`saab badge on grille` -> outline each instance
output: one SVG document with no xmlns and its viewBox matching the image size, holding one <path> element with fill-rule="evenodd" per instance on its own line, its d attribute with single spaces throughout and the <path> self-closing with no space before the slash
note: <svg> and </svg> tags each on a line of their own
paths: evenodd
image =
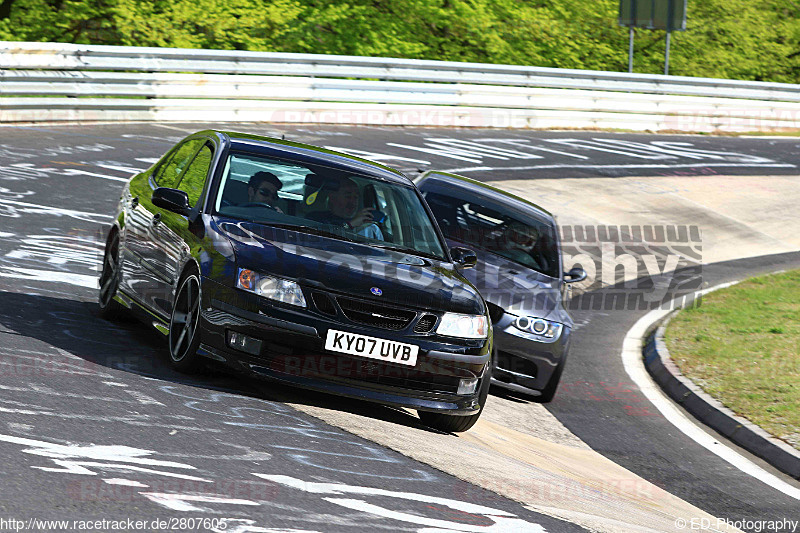
<svg viewBox="0 0 800 533">
<path fill-rule="evenodd" d="M 382 291 L 380 288 L 376 287 L 372 287 L 370 290 L 371 293 L 376 296 L 380 296 L 382 295 Z"/>
</svg>

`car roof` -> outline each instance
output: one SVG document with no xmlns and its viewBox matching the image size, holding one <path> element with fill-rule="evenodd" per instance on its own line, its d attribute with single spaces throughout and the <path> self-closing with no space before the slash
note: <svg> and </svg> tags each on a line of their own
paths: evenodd
<svg viewBox="0 0 800 533">
<path fill-rule="evenodd" d="M 345 171 L 358 172 L 388 181 L 406 185 L 413 185 L 412 181 L 398 170 L 376 162 L 320 147 L 297 142 L 245 133 L 213 130 L 199 133 L 215 133 L 227 138 L 230 142 L 232 148 L 245 151 L 262 154 L 266 156 L 284 157 L 288 156 L 297 162 L 321 165 Z"/>
<path fill-rule="evenodd" d="M 429 179 L 450 184 L 456 186 L 461 190 L 470 190 L 483 196 L 506 204 L 521 211 L 533 211 L 542 218 L 554 219 L 554 216 L 548 211 L 534 203 L 503 190 L 486 184 L 482 182 L 459 175 L 440 171 L 428 171 L 414 181 L 419 184 L 423 181 Z"/>
</svg>

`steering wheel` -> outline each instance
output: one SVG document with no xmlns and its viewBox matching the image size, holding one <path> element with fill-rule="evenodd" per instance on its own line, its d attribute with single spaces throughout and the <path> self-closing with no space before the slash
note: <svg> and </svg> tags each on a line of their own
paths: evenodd
<svg viewBox="0 0 800 533">
<path fill-rule="evenodd" d="M 277 208 L 269 204 L 262 202 L 247 202 L 249 203 L 242 204 L 237 207 L 264 207 L 272 210 L 277 211 Z"/>
</svg>

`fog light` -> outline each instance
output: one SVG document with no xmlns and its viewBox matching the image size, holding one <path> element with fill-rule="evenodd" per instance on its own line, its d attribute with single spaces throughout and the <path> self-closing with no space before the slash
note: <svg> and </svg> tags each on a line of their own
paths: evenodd
<svg viewBox="0 0 800 533">
<path fill-rule="evenodd" d="M 254 355 L 259 355 L 261 351 L 262 341 L 258 339 L 236 332 L 228 331 L 228 343 L 229 347 Z"/>
<path fill-rule="evenodd" d="M 467 395 L 475 393 L 477 388 L 478 380 L 477 378 L 473 378 L 469 379 L 460 379 L 459 386 L 457 392 L 458 395 Z"/>
</svg>

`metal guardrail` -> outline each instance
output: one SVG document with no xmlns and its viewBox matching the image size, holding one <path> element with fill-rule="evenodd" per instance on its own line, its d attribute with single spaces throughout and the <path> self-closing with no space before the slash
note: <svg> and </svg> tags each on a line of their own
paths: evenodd
<svg viewBox="0 0 800 533">
<path fill-rule="evenodd" d="M 800 127 L 800 85 L 516 66 L 402 59 L 303 54 L 78 45 L 58 43 L 0 42 L 0 122 L 59 120 L 213 120 L 256 120 L 261 121 L 507 127 L 596 127 L 640 130 L 729 131 L 769 130 Z"/>
</svg>

